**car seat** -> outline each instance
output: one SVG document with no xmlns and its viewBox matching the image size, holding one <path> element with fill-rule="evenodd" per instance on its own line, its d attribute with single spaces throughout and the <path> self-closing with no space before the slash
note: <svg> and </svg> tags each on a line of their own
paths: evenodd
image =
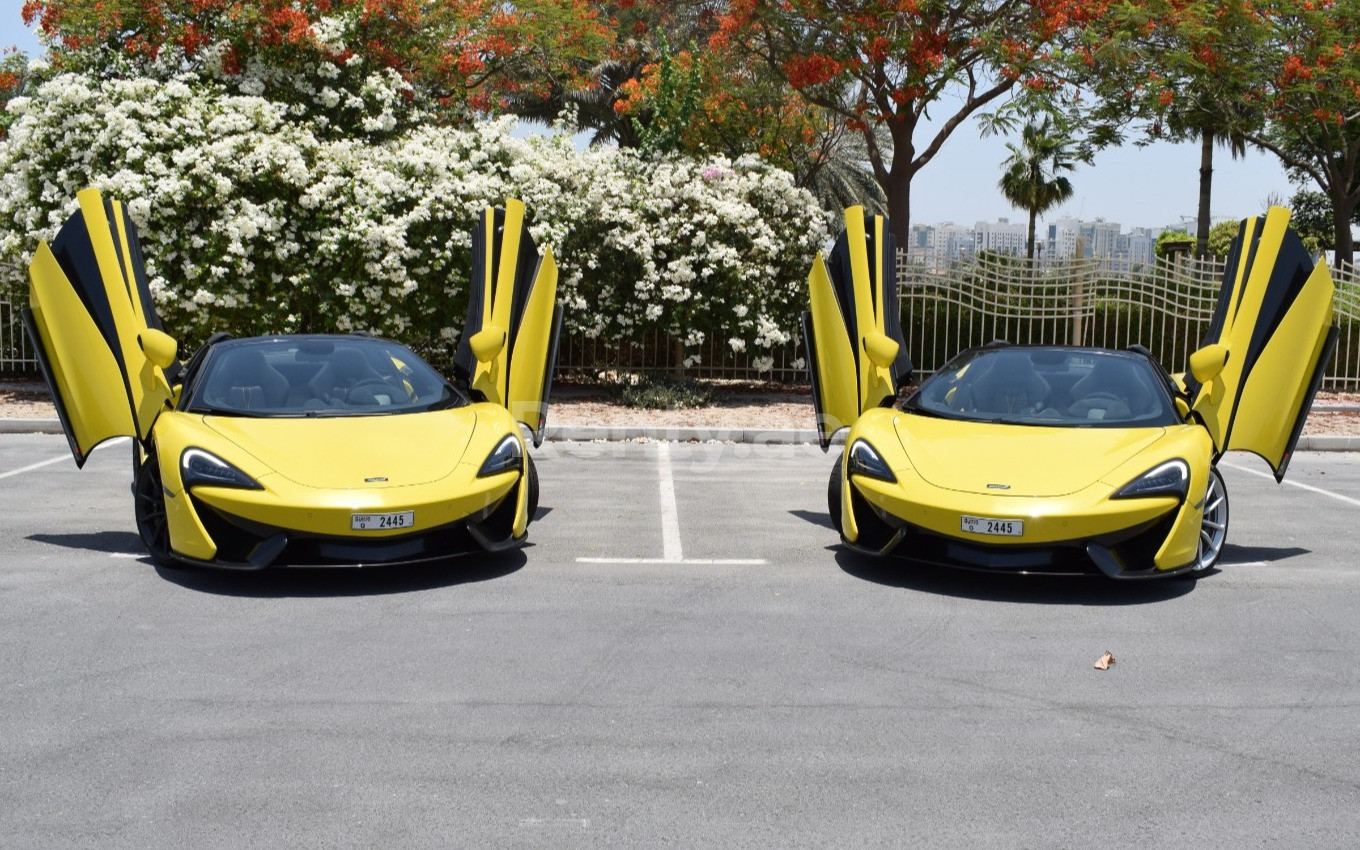
<svg viewBox="0 0 1360 850">
<path fill-rule="evenodd" d="M 384 382 L 380 374 L 374 369 L 360 351 L 353 347 L 337 347 L 330 358 L 311 380 L 310 385 L 315 397 L 324 400 L 344 401 L 350 389 L 365 381 Z"/>
<path fill-rule="evenodd" d="M 1037 411 L 1047 399 L 1050 393 L 1050 386 L 1034 368 L 1027 354 L 1023 352 L 1006 352 L 992 356 L 994 361 L 986 372 L 978 376 L 971 386 L 972 407 L 979 412 L 999 414 Z"/>
<path fill-rule="evenodd" d="M 278 408 L 284 404 L 289 388 L 288 380 L 267 362 L 262 351 L 255 347 L 248 346 L 227 351 L 223 355 L 223 361 L 213 372 L 205 394 L 210 403 L 238 409 Z"/>
</svg>

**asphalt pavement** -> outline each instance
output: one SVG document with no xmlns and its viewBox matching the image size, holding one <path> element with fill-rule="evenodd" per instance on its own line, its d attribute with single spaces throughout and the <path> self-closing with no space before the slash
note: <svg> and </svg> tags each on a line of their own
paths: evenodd
<svg viewBox="0 0 1360 850">
<path fill-rule="evenodd" d="M 77 471 L 59 435 L 0 435 L 0 847 L 816 846 L 1141 847 L 1360 847 L 1360 557 L 1360 454 L 1299 453 L 1283 486 L 1257 457 L 1230 455 L 1222 466 L 1232 500 L 1229 540 L 1221 571 L 1197 581 L 1123 583 L 954 572 L 856 556 L 841 549 L 825 515 L 825 483 L 833 459 L 811 445 L 556 441 L 535 452 L 543 486 L 540 512 L 524 551 L 418 568 L 227 573 L 157 569 L 145 559 L 132 522 L 129 444 L 110 444 Z M 1116 658 L 1108 671 L 1092 667 L 1105 650 Z"/>
</svg>

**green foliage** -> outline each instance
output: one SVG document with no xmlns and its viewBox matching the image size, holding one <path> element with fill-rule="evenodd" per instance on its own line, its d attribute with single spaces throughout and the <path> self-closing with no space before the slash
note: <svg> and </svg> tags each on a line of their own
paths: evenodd
<svg viewBox="0 0 1360 850">
<path fill-rule="evenodd" d="M 378 140 L 324 138 L 287 118 L 287 105 L 228 93 L 220 84 L 202 80 L 96 80 L 63 73 L 9 106 L 17 119 L 0 147 L 0 295 L 22 301 L 28 260 L 40 239 L 50 239 L 72 210 L 76 191 L 91 186 L 125 202 L 141 234 L 151 289 L 167 328 L 189 349 L 218 329 L 242 335 L 276 332 L 369 330 L 410 343 L 437 361 L 449 354 L 460 330 L 471 264 L 469 232 L 481 210 L 517 196 L 533 211 L 529 229 L 540 246 L 551 246 L 562 270 L 559 292 L 567 329 L 591 338 L 622 339 L 657 330 L 695 347 L 708 338 L 754 355 L 790 340 L 805 304 L 806 262 L 827 237 L 827 218 L 789 176 L 756 160 L 643 155 L 614 148 L 577 151 L 567 137 L 515 139 L 508 121 L 483 124 L 468 132 L 428 125 Z"/>
<path fill-rule="evenodd" d="M 1002 193 L 1011 204 L 1027 211 L 1029 215 L 1027 238 L 1027 256 L 1033 259 L 1035 248 L 1035 223 L 1038 216 L 1071 197 L 1074 191 L 1070 182 L 1063 172 L 1073 170 L 1075 166 L 1070 149 L 1072 142 L 1065 134 L 1055 128 L 1049 118 L 1045 117 L 1042 123 L 1029 122 L 1023 127 L 1020 146 L 1006 143 L 1011 156 L 1003 163 L 1004 171 L 998 183 Z"/>
<path fill-rule="evenodd" d="M 694 379 L 662 375 L 648 374 L 640 376 L 630 375 L 623 376 L 609 386 L 610 395 L 622 404 L 631 407 L 643 409 L 672 410 L 705 407 L 713 403 L 716 395 L 712 387 Z"/>
<path fill-rule="evenodd" d="M 685 134 L 697 113 L 702 82 L 700 71 L 692 61 L 679 61 L 663 40 L 658 66 L 656 88 L 649 98 L 650 112 L 648 121 L 633 118 L 641 150 L 650 153 L 674 154 L 685 151 Z"/>
<path fill-rule="evenodd" d="M 1214 225 L 1209 231 L 1208 244 L 1210 255 L 1217 257 L 1225 257 L 1233 241 L 1237 236 L 1240 229 L 1240 221 L 1228 220 Z"/>
<path fill-rule="evenodd" d="M 1167 243 L 1188 243 L 1192 248 L 1195 240 L 1191 234 L 1181 231 L 1165 231 L 1158 236 L 1154 249 L 1155 256 L 1159 258 L 1165 258 L 1169 255 L 1166 246 Z"/>
</svg>

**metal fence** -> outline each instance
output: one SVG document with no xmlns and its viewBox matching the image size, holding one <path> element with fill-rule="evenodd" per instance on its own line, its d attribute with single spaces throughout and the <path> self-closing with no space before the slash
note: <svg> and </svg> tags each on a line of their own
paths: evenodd
<svg viewBox="0 0 1360 850">
<path fill-rule="evenodd" d="M 39 366 L 36 357 L 31 350 L 28 339 L 23 328 L 20 311 L 17 306 L 12 309 L 9 302 L 0 299 L 0 373 L 17 373 L 38 372 Z"/>
<path fill-rule="evenodd" d="M 1206 330 L 1223 274 L 1222 262 L 1185 260 L 1175 264 L 1160 263 L 1144 271 L 1111 271 L 1092 258 L 1037 265 L 1020 258 L 988 257 L 958 263 L 946 269 L 926 268 L 899 257 L 898 278 L 903 330 L 918 374 L 930 374 L 960 349 L 998 339 L 1019 343 L 1077 343 L 1120 348 L 1137 343 L 1148 347 L 1170 372 L 1183 370 Z M 735 352 L 720 339 L 686 347 L 658 331 L 627 340 L 606 341 L 568 333 L 560 343 L 558 374 L 594 378 L 608 372 L 680 372 L 691 377 L 806 383 L 803 353 L 795 342 L 769 351 Z M 1336 315 L 1341 332 L 1336 355 L 1328 369 L 1325 389 L 1360 392 L 1360 273 L 1332 271 L 1337 286 Z M 0 300 L 0 372 L 34 372 L 39 368 L 22 329 L 18 310 Z"/>
<path fill-rule="evenodd" d="M 914 264 L 899 255 L 898 280 L 904 336 L 919 376 L 931 373 L 961 349 L 999 339 L 1020 343 L 1083 344 L 1119 348 L 1141 343 L 1170 371 L 1184 371 L 1190 353 L 1198 347 L 1213 311 L 1224 270 L 1223 261 L 1160 263 L 1146 270 L 1111 271 L 1094 258 L 1036 265 L 1022 258 L 988 257 L 959 262 L 942 270 Z M 806 382 L 802 351 L 795 343 L 766 352 L 736 353 L 717 343 L 678 349 L 674 341 L 658 333 L 636 340 L 609 342 L 570 336 L 563 341 L 558 370 L 571 374 L 596 374 L 613 370 L 633 372 L 677 371 L 685 358 L 692 358 L 683 373 L 692 377 Z M 1337 287 L 1336 316 L 1342 332 L 1324 387 L 1335 390 L 1360 391 L 1360 274 L 1332 272 Z M 767 371 L 755 369 L 756 358 L 769 358 Z"/>
<path fill-rule="evenodd" d="M 1224 273 L 1224 262 L 1184 260 L 1134 272 L 1112 272 L 1093 259 L 1073 260 L 1040 268 L 1020 258 L 990 258 L 972 261 L 940 271 L 901 263 L 898 276 L 904 334 L 913 360 L 922 374 L 932 372 L 960 349 L 998 339 L 1019 343 L 1068 343 L 1123 348 L 1136 343 L 1148 347 L 1168 371 L 1183 371 L 1207 329 Z M 1326 389 L 1360 391 L 1360 275 L 1332 271 L 1337 288 L 1335 312 L 1341 332 L 1335 357 L 1327 370 Z"/>
</svg>

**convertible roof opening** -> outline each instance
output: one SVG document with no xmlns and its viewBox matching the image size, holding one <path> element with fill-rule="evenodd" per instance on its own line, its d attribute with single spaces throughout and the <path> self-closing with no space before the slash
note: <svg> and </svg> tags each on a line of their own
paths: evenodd
<svg viewBox="0 0 1360 850">
<path fill-rule="evenodd" d="M 1142 354 L 1094 348 L 1054 346 L 1004 346 L 970 349 L 957 356 L 924 383 L 903 405 L 903 410 L 963 420 L 1060 427 L 1144 427 L 1172 425 L 1179 421 L 1167 383 L 1159 369 Z"/>
<path fill-rule="evenodd" d="M 262 417 L 349 416 L 422 412 L 464 404 L 468 402 L 448 381 L 406 347 L 382 339 L 357 336 L 325 336 L 319 335 L 240 339 L 217 343 L 207 352 L 183 407 L 191 412 Z"/>
</svg>

